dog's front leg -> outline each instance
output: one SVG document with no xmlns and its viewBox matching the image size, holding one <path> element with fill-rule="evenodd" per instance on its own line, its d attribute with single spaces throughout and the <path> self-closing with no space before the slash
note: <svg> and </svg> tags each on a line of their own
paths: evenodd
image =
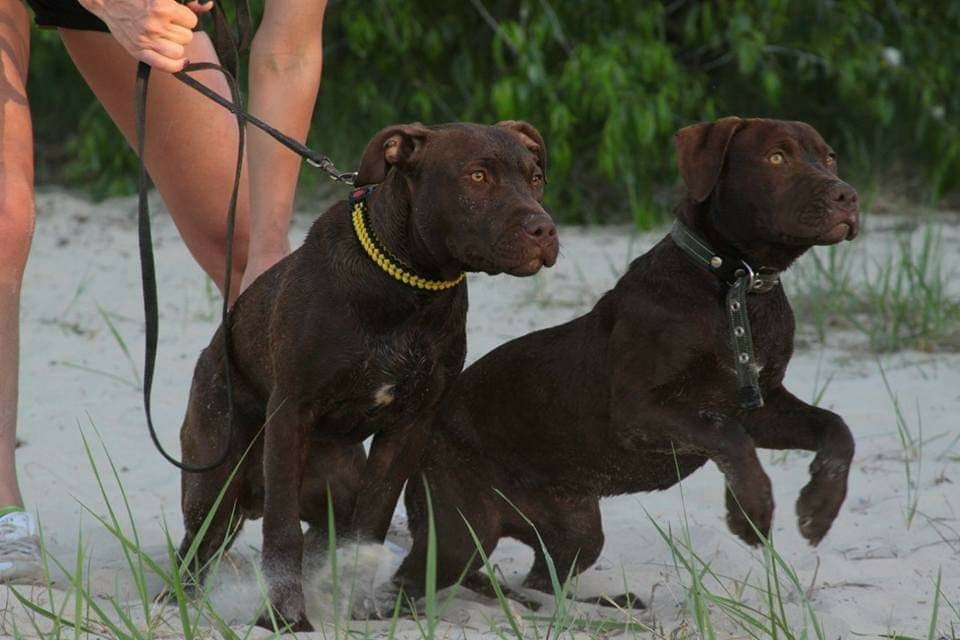
<svg viewBox="0 0 960 640">
<path fill-rule="evenodd" d="M 699 417 L 702 424 L 708 426 L 707 430 L 692 425 L 680 432 L 683 436 L 677 440 L 680 446 L 686 445 L 694 449 L 698 448 L 707 453 L 724 475 L 726 480 L 725 498 L 728 528 L 739 537 L 750 545 L 759 545 L 762 541 L 758 533 L 765 538 L 769 536 L 774 508 L 771 482 L 760 464 L 753 441 L 739 421 L 728 416 L 709 411 L 699 411 Z"/>
<path fill-rule="evenodd" d="M 635 450 L 641 464 L 644 455 L 662 455 L 665 447 L 671 447 L 677 456 L 695 455 L 710 458 L 725 476 L 726 490 L 727 523 L 730 530 L 747 543 L 753 545 L 761 544 L 761 539 L 757 533 L 767 536 L 771 526 L 774 507 L 771 483 L 760 463 L 752 440 L 744 428 L 736 419 L 710 411 L 698 410 L 689 406 L 661 407 L 639 394 L 620 396 L 612 411 L 616 431 L 620 436 L 623 446 Z"/>
<path fill-rule="evenodd" d="M 377 433 L 373 441 L 365 468 L 352 519 L 352 530 L 362 540 L 381 543 L 385 540 L 398 499 L 405 483 L 418 466 L 426 441 L 428 420 L 420 419 L 409 426 L 387 430 Z"/>
<path fill-rule="evenodd" d="M 796 506 L 801 534 L 813 545 L 817 545 L 829 530 L 846 496 L 848 475 L 855 449 L 853 437 L 844 420 L 835 413 L 807 404 L 781 387 L 766 394 L 765 407 L 742 417 L 743 424 L 759 447 L 774 449 L 800 449 L 817 452 L 810 466 L 811 479 L 801 492 Z"/>
<path fill-rule="evenodd" d="M 281 407 L 273 415 L 265 429 L 264 456 L 264 503 L 262 563 L 271 606 L 280 629 L 289 624 L 292 631 L 311 631 L 312 627 L 306 617 L 302 581 L 303 534 L 300 525 L 300 510 L 299 497 L 306 456 L 310 449 L 307 445 L 307 430 L 313 425 L 306 415 L 292 408 Z M 274 625 L 268 613 L 258 621 L 259 625 L 272 630 Z"/>
</svg>

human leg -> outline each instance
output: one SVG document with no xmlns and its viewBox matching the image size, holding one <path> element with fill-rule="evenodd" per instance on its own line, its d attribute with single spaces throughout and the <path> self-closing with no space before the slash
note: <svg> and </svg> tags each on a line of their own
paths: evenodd
<svg viewBox="0 0 960 640">
<path fill-rule="evenodd" d="M 261 23 L 252 43 L 250 59 L 250 112 L 300 141 L 305 141 L 319 88 L 322 66 L 322 31 L 326 0 L 267 0 Z M 301 160 L 298 156 L 258 129 L 248 127 L 250 143 L 251 226 L 249 259 L 241 290 L 246 288 L 263 272 L 290 252 L 288 233 Z"/>
<path fill-rule="evenodd" d="M 236 119 L 228 112 L 166 73 L 157 72 L 152 75 L 148 92 L 146 156 L 147 168 L 192 255 L 222 291 L 225 274 L 226 213 L 233 181 L 238 130 Z M 109 34 L 62 29 L 61 36 L 75 64 L 129 143 L 135 144 L 134 84 L 137 64 Z M 246 262 L 249 202 L 245 171 L 237 211 L 232 298 L 236 297 Z M 217 61 L 212 44 L 205 35 L 198 34 L 188 47 L 188 56 L 192 62 Z M 230 95 L 225 80 L 215 71 L 197 72 L 194 77 L 224 95 Z"/>
<path fill-rule="evenodd" d="M 26 79 L 29 55 L 29 18 L 25 7 L 17 0 L 0 0 L 0 138 L 0 271 L 0 582 L 31 581 L 40 573 L 39 545 L 32 514 L 22 512 L 23 502 L 17 479 L 15 461 L 19 363 L 19 320 L 21 283 L 34 228 L 33 172 L 33 151 L 32 128 L 26 91 Z"/>
</svg>

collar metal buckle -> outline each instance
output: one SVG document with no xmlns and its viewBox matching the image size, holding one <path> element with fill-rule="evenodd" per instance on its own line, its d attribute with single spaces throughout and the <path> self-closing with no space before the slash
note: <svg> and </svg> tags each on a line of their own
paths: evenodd
<svg viewBox="0 0 960 640">
<path fill-rule="evenodd" d="M 742 268 L 737 270 L 735 274 L 738 278 L 746 277 L 747 281 L 746 292 L 751 293 L 765 293 L 771 290 L 779 281 L 778 273 L 772 269 L 764 268 L 754 271 L 750 265 L 745 261 L 741 261 Z"/>
</svg>

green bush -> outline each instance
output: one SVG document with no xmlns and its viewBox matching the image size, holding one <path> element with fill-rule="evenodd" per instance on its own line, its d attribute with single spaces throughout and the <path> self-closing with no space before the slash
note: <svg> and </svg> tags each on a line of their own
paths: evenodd
<svg viewBox="0 0 960 640">
<path fill-rule="evenodd" d="M 377 128 L 398 121 L 424 121 L 527 119 L 542 129 L 550 151 L 550 204 L 563 221 L 633 220 L 645 227 L 660 219 L 673 198 L 677 182 L 671 138 L 675 130 L 689 123 L 730 114 L 798 119 L 813 123 L 840 153 L 842 171 L 867 191 L 895 173 L 919 186 L 910 194 L 933 203 L 960 186 L 960 5 L 957 1 L 777 0 L 761 3 L 742 0 L 638 2 L 634 0 L 583 2 L 552 0 L 476 0 L 438 3 L 434 0 L 343 0 L 331 3 L 325 34 L 325 71 L 310 141 L 347 168 L 356 162 L 365 142 Z M 90 96 L 77 90 L 78 78 L 60 61 L 57 43 L 46 37 L 36 41 L 32 92 L 41 142 L 67 140 L 67 154 L 40 153 L 40 162 L 63 169 L 43 174 L 87 187 L 96 197 L 130 190 L 135 176 L 122 143 L 94 107 L 62 110 L 61 94 Z M 307 185 L 318 178 L 307 170 Z"/>
</svg>

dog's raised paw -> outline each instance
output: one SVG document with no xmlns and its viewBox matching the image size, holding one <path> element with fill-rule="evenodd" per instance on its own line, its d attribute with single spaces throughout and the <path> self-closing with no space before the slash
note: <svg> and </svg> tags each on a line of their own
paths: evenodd
<svg viewBox="0 0 960 640">
<path fill-rule="evenodd" d="M 825 490 L 811 481 L 801 492 L 796 504 L 796 510 L 798 518 L 798 526 L 801 534 L 812 546 L 816 546 L 823 538 L 830 529 L 843 501 L 844 493 L 839 496 Z"/>
<path fill-rule="evenodd" d="M 804 538 L 808 540 L 815 547 L 825 536 L 839 512 L 847 493 L 847 473 L 850 465 L 843 461 L 820 461 L 815 459 L 811 466 L 812 476 L 808 484 L 802 489 L 796 504 L 799 529 Z"/>
</svg>

